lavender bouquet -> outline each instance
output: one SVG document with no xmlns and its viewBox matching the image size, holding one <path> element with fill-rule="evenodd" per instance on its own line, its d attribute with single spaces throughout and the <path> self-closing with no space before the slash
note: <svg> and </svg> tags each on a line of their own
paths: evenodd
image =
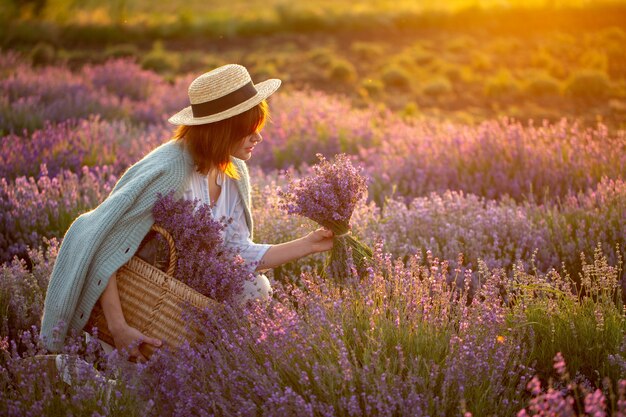
<svg viewBox="0 0 626 417">
<path fill-rule="evenodd" d="M 333 231 L 335 238 L 334 244 L 327 263 L 327 268 L 332 276 L 341 281 L 352 275 L 351 266 L 355 266 L 358 272 L 363 272 L 366 262 L 373 256 L 370 248 L 353 237 L 350 233 L 350 226 L 349 222 L 357 202 L 365 196 L 367 191 L 366 179 L 362 174 L 362 168 L 353 166 L 346 154 L 336 155 L 330 162 L 320 154 L 316 154 L 320 162 L 312 167 L 314 175 L 300 179 L 290 180 L 286 191 L 278 191 L 282 200 L 281 207 L 289 213 L 304 216 Z"/>
<path fill-rule="evenodd" d="M 153 208 L 155 223 L 165 228 L 173 237 L 178 255 L 178 261 L 174 277 L 200 293 L 221 302 L 232 302 L 238 299 L 243 291 L 245 281 L 253 278 L 252 272 L 253 266 L 246 264 L 241 256 L 234 250 L 224 246 L 221 232 L 226 226 L 228 222 L 224 220 L 220 221 L 213 219 L 210 207 L 205 204 L 197 205 L 197 201 L 174 200 L 172 193 L 165 196 L 160 196 Z"/>
</svg>

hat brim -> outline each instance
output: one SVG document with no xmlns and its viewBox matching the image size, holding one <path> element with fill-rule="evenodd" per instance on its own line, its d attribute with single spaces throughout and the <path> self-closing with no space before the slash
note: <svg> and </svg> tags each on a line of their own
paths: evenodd
<svg viewBox="0 0 626 417">
<path fill-rule="evenodd" d="M 190 105 L 169 118 L 168 122 L 174 125 L 199 125 L 223 120 L 242 113 L 250 109 L 274 93 L 281 86 L 281 80 L 277 79 L 269 79 L 254 85 L 258 93 L 249 99 L 225 111 L 208 116 L 202 117 L 194 117 Z"/>
</svg>

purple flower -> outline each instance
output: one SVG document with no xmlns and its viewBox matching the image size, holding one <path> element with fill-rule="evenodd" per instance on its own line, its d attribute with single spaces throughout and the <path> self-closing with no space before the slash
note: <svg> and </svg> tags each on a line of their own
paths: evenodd
<svg viewBox="0 0 626 417">
<path fill-rule="evenodd" d="M 253 265 L 246 265 L 242 257 L 232 249 L 223 246 L 222 232 L 226 222 L 213 219 L 210 207 L 205 204 L 200 204 L 196 201 L 174 200 L 172 193 L 159 198 L 153 208 L 155 223 L 165 228 L 173 237 L 178 255 L 178 260 L 175 271 L 175 277 L 204 295 L 219 301 L 234 301 L 242 292 L 245 281 L 251 278 L 251 270 L 255 269 Z"/>
<path fill-rule="evenodd" d="M 337 234 L 342 234 L 349 231 L 349 222 L 357 202 L 366 196 L 367 190 L 366 178 L 362 176 L 362 168 L 355 168 L 346 154 L 337 154 L 333 160 L 329 161 L 320 154 L 316 154 L 320 162 L 312 167 L 313 175 L 300 179 L 296 179 L 290 182 L 286 191 L 278 193 L 284 200 L 282 206 L 289 214 L 297 214 L 307 217 L 332 230 Z"/>
<path fill-rule="evenodd" d="M 564 378 L 567 374 L 566 364 L 561 352 L 557 352 L 557 353 L 554 358 L 554 365 L 553 365 L 555 370 L 560 377 Z"/>
<path fill-rule="evenodd" d="M 313 175 L 290 181 L 287 187 L 287 191 L 279 191 L 282 200 L 281 207 L 290 214 L 296 214 L 304 216 L 331 230 L 335 233 L 335 241 L 327 263 L 326 273 L 332 276 L 339 281 L 344 282 L 365 270 L 367 261 L 371 259 L 372 253 L 371 249 L 350 235 L 350 219 L 358 202 L 365 197 L 367 190 L 366 180 L 362 174 L 362 168 L 354 167 L 347 155 L 343 154 L 336 155 L 330 162 L 320 154 L 316 154 L 320 162 L 312 167 Z"/>
<path fill-rule="evenodd" d="M 600 389 L 596 389 L 593 393 L 590 393 L 586 396 L 584 401 L 585 405 L 585 412 L 589 414 L 592 417 L 606 417 L 606 399 L 605 397 Z"/>
</svg>

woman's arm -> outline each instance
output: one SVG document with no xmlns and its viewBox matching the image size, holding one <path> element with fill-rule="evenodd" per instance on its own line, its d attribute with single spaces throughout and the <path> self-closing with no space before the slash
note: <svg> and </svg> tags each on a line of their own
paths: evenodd
<svg viewBox="0 0 626 417">
<path fill-rule="evenodd" d="M 121 306 L 115 272 L 110 278 L 108 283 L 104 291 L 99 300 L 105 316 L 108 328 L 112 335 L 115 343 L 115 347 L 120 351 L 131 348 L 128 353 L 131 358 L 135 358 L 142 363 L 146 358 L 139 352 L 139 345 L 142 343 L 147 343 L 156 347 L 161 347 L 161 340 L 145 336 L 141 332 L 127 324 Z"/>
<path fill-rule="evenodd" d="M 332 231 L 321 228 L 299 239 L 279 244 L 273 245 L 266 251 L 258 265 L 256 270 L 263 270 L 276 267 L 288 262 L 298 259 L 311 254 L 330 250 L 333 246 L 333 235 Z"/>
</svg>

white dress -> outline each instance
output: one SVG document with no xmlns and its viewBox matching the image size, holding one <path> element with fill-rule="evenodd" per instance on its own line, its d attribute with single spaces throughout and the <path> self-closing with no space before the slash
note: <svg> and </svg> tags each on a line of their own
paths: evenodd
<svg viewBox="0 0 626 417">
<path fill-rule="evenodd" d="M 232 219 L 223 232 L 224 243 L 227 247 L 234 248 L 244 259 L 249 264 L 257 265 L 271 245 L 254 243 L 250 237 L 250 231 L 246 223 L 243 203 L 236 184 L 234 180 L 220 172 L 217 177 L 217 184 L 221 186 L 221 193 L 212 208 L 212 214 L 215 219 Z M 196 172 L 192 174 L 189 188 L 183 194 L 184 200 L 198 200 L 200 204 L 210 204 L 209 184 L 207 176 Z M 265 299 L 271 296 L 271 286 L 267 277 L 262 274 L 257 274 L 254 282 L 246 282 L 241 302 L 251 299 Z"/>
</svg>

